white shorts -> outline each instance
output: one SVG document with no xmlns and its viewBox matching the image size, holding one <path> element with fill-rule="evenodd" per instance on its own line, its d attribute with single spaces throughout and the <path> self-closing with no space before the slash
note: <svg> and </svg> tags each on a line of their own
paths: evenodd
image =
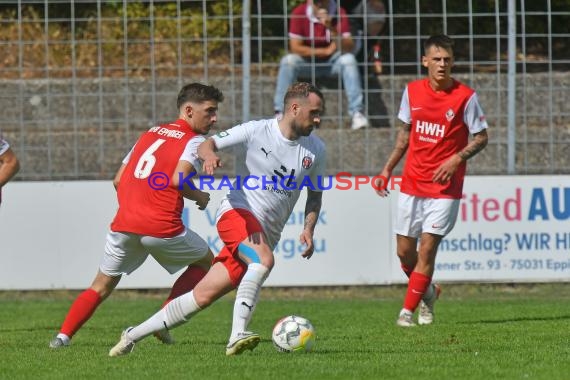
<svg viewBox="0 0 570 380">
<path fill-rule="evenodd" d="M 410 237 L 418 238 L 423 233 L 430 233 L 445 236 L 452 230 L 456 222 L 458 214 L 460 199 L 436 198 L 425 198 L 413 196 L 400 192 L 398 200 L 398 209 L 394 231 L 397 234 Z"/>
<path fill-rule="evenodd" d="M 205 240 L 193 231 L 186 229 L 182 234 L 171 238 L 159 238 L 148 236 L 142 236 L 137 234 L 109 231 L 106 238 L 105 252 L 100 263 L 100 271 L 109 276 L 114 277 L 124 274 L 129 274 L 142 265 L 149 254 L 165 269 L 172 274 L 206 256 L 208 252 L 208 246 Z"/>
</svg>

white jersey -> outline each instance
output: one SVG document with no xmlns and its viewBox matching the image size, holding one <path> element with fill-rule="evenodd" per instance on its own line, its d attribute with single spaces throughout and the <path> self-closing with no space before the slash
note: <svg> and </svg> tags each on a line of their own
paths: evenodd
<svg viewBox="0 0 570 380">
<path fill-rule="evenodd" d="M 217 215 L 217 221 L 226 212 L 235 208 L 248 209 L 257 219 L 263 228 L 270 247 L 274 249 L 280 239 L 281 233 L 304 187 L 317 191 L 321 191 L 324 178 L 326 156 L 325 145 L 318 137 L 312 135 L 294 140 L 288 140 L 281 133 L 276 118 L 249 122 L 218 133 L 213 138 L 218 149 L 233 148 L 236 158 L 236 179 L 221 203 Z"/>
<path fill-rule="evenodd" d="M 7 141 L 3 140 L 5 139 L 0 138 L 0 155 L 4 154 L 10 147 L 10 146 Z"/>
</svg>

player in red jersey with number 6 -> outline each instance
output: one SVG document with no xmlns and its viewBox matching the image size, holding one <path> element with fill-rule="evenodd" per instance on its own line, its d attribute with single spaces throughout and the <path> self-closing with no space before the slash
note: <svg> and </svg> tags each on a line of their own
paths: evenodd
<svg viewBox="0 0 570 380">
<path fill-rule="evenodd" d="M 466 168 L 466 161 L 482 150 L 488 144 L 487 124 L 475 91 L 451 77 L 451 69 L 454 63 L 453 40 L 444 34 L 428 37 L 425 42 L 422 63 L 428 72 L 427 78 L 410 82 L 404 91 L 398 116 L 402 123 L 395 145 L 375 185 L 378 194 L 384 198 L 388 193 L 383 179 L 389 180 L 395 167 L 407 152 L 398 202 L 398 210 L 395 228 L 398 255 L 404 272 L 409 278 L 407 293 L 397 322 L 399 326 L 409 327 L 415 325 L 412 318 L 416 308 L 420 306 L 418 324 L 431 324 L 434 319 L 434 304 L 440 293 L 439 285 L 431 284 L 438 247 L 443 237 L 453 229 L 457 217 Z M 474 137 L 469 141 L 469 134 Z"/>
<path fill-rule="evenodd" d="M 114 179 L 114 183 L 117 193 L 119 208 L 107 234 L 105 249 L 99 268 L 90 288 L 81 293 L 74 301 L 57 335 L 50 343 L 51 349 L 68 346 L 72 337 L 91 316 L 102 301 L 108 297 L 118 284 L 123 274 L 129 274 L 141 266 L 149 254 L 171 274 L 188 267 L 175 282 L 165 303 L 193 289 L 209 270 L 214 257 L 205 240 L 184 226 L 181 218 L 184 205 L 183 198 L 193 200 L 201 211 L 207 206 L 210 198 L 208 193 L 192 188 L 183 180 L 184 186 L 179 187 L 181 178 L 186 179 L 189 174 L 201 169 L 201 164 L 197 157 L 197 148 L 217 121 L 218 103 L 223 101 L 223 94 L 217 88 L 197 83 L 185 85 L 180 91 L 177 100 L 179 119 L 171 123 L 153 127 L 143 134 L 125 158 Z M 173 343 L 167 330 L 157 332 L 156 336 L 165 343 Z"/>
</svg>

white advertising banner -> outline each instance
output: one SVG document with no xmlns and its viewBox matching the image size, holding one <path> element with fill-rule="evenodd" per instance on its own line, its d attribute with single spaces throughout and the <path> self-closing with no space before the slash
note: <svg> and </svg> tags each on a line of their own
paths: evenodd
<svg viewBox="0 0 570 380">
<path fill-rule="evenodd" d="M 570 281 L 570 185 L 570 176 L 474 176 L 466 178 L 456 227 L 441 243 L 438 253 L 434 278 L 446 281 L 561 281 Z"/>
<path fill-rule="evenodd" d="M 275 265 L 266 283 L 270 286 L 335 285 L 364 284 L 388 284 L 391 280 L 390 266 L 386 259 L 390 254 L 390 224 L 389 207 L 382 207 L 380 198 L 376 196 L 371 186 L 367 186 L 359 191 L 324 190 L 323 203 L 314 238 L 315 252 L 310 260 L 301 257 L 304 247 L 300 244 L 299 239 L 304 223 L 304 214 L 306 195 L 304 191 L 287 223 L 275 252 Z M 226 191 L 219 190 L 219 181 L 213 185 L 211 201 L 204 213 L 199 211 L 188 201 L 186 205 L 185 216 L 189 214 L 189 220 L 184 223 L 207 240 L 215 254 L 220 251 L 223 245 L 217 234 L 215 227 L 215 219 L 217 207 Z"/>
<path fill-rule="evenodd" d="M 568 176 L 473 176 L 466 179 L 458 220 L 454 230 L 443 241 L 439 250 L 434 278 L 439 281 L 570 281 L 570 181 Z M 73 181 L 69 182 L 12 182 L 3 189 L 3 203 L 0 209 L 0 289 L 81 289 L 89 286 L 96 272 L 103 250 L 106 232 L 117 208 L 115 193 L 111 181 Z M 378 197 L 369 184 L 360 184 L 357 191 L 357 179 L 332 182 L 332 189 L 324 191 L 322 212 L 315 233 L 315 253 L 310 260 L 302 259 L 299 235 L 303 227 L 305 199 L 303 195 L 288 222 L 275 253 L 276 265 L 267 282 L 268 286 L 353 285 L 401 283 L 405 281 L 395 253 L 396 248 L 391 226 L 397 200 L 397 190 L 385 199 Z M 212 199 L 206 211 L 200 211 L 189 201 L 184 211 L 184 222 L 205 238 L 216 254 L 222 246 L 215 229 L 215 211 L 226 189 L 211 191 Z M 138 270 L 121 280 L 120 288 L 143 288 L 170 287 L 177 275 L 170 275 L 150 257 Z"/>
<path fill-rule="evenodd" d="M 110 181 L 72 181 L 68 182 L 12 182 L 3 190 L 4 202 L 0 209 L 0 254 L 2 258 L 0 269 L 0 289 L 33 289 L 84 288 L 89 286 L 97 270 L 104 246 L 106 233 L 117 207 L 114 189 Z M 315 253 L 309 261 L 301 257 L 302 247 L 299 243 L 299 236 L 303 228 L 305 196 L 301 197 L 283 232 L 281 240 L 275 252 L 276 264 L 267 282 L 268 286 L 387 284 L 391 281 L 390 266 L 386 259 L 390 254 L 390 225 L 389 208 L 381 206 L 381 199 L 375 198 L 371 186 L 359 191 L 325 191 L 322 209 L 315 235 Z M 199 211 L 192 202 L 187 202 L 183 216 L 185 223 L 207 240 L 215 254 L 223 247 L 215 228 L 216 208 L 228 187 L 223 190 L 212 190 L 210 203 L 205 211 Z M 121 280 L 120 288 L 141 288 L 170 287 L 177 275 L 171 276 L 150 257 L 138 270 Z M 216 181 L 214 189 L 220 185 Z"/>
</svg>

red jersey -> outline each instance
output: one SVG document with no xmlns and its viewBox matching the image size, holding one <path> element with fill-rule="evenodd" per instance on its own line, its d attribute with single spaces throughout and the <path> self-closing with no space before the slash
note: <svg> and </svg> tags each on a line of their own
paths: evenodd
<svg viewBox="0 0 570 380">
<path fill-rule="evenodd" d="M 479 105 L 477 97 L 473 89 L 455 80 L 451 88 L 444 91 L 433 91 L 427 78 L 409 83 L 403 97 L 399 117 L 403 121 L 411 125 L 409 144 L 404 169 L 401 187 L 401 192 L 420 197 L 461 199 L 466 168 L 466 163 L 462 162 L 448 183 L 439 184 L 432 181 L 433 176 L 438 167 L 452 156 L 462 150 L 468 143 L 470 133 L 477 133 L 488 127 L 484 115 Z"/>
<path fill-rule="evenodd" d="M 140 137 L 133 149 L 121 177 L 117 192 L 119 207 L 110 229 L 117 232 L 126 232 L 162 238 L 177 236 L 185 230 L 181 217 L 184 204 L 181 192 L 169 186 L 164 186 L 173 174 L 181 156 L 189 140 L 197 135 L 186 121 L 180 119 L 175 122 L 151 128 Z"/>
<path fill-rule="evenodd" d="M 289 38 L 303 39 L 305 45 L 317 47 L 325 47 L 331 44 L 331 37 L 330 32 L 316 17 L 313 13 L 313 7 L 305 3 L 294 8 L 290 16 L 289 29 Z M 351 32 L 349 21 L 346 13 L 344 9 L 340 7 L 338 15 L 333 15 L 333 27 L 335 27 L 338 34 L 344 37 L 350 36 Z"/>
</svg>

